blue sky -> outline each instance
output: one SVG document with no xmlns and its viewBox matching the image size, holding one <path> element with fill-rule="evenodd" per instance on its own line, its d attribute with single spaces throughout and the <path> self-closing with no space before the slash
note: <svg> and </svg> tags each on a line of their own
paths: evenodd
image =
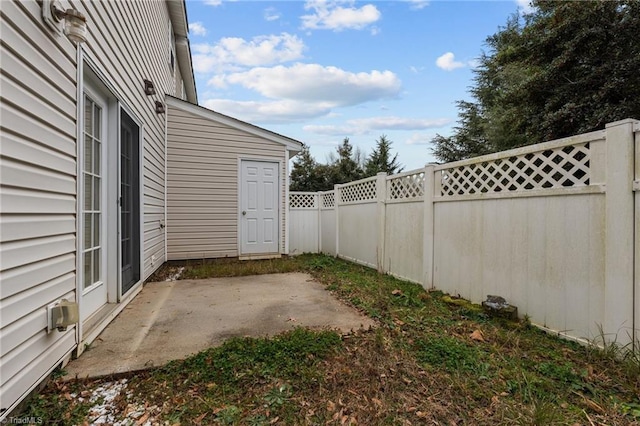
<svg viewBox="0 0 640 426">
<path fill-rule="evenodd" d="M 507 21 L 509 16 L 526 8 L 526 0 L 496 1 L 432 1 L 410 0 L 356 2 L 352 1 L 257 1 L 191 0 L 187 2 L 191 45 L 199 104 L 307 143 L 317 161 L 326 162 L 328 156 L 345 137 L 368 155 L 380 135 L 387 135 L 406 170 L 418 168 L 433 160 L 429 140 L 437 133 L 449 135 L 457 117 L 456 100 L 469 99 L 468 88 L 472 83 L 474 61 L 486 47 L 483 41 Z"/>
</svg>

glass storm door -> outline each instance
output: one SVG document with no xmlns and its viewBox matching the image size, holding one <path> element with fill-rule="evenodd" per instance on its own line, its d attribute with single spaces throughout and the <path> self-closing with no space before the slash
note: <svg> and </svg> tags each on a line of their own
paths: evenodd
<svg viewBox="0 0 640 426">
<path fill-rule="evenodd" d="M 104 168 L 102 163 L 104 149 L 106 114 L 106 103 L 97 96 L 91 96 L 85 93 L 83 100 L 83 109 L 84 119 L 82 136 L 81 159 L 81 171 L 82 187 L 80 196 L 81 212 L 79 219 L 81 223 L 81 260 L 82 280 L 81 284 L 82 292 L 81 316 L 83 320 L 90 316 L 107 302 L 107 288 L 103 266 L 105 257 L 104 238 L 104 175 Z"/>
<path fill-rule="evenodd" d="M 140 191 L 139 187 L 140 183 L 140 131 L 139 127 L 125 112 L 121 110 L 120 157 L 120 233 L 121 255 L 121 294 L 124 295 L 135 284 L 140 280 Z"/>
</svg>

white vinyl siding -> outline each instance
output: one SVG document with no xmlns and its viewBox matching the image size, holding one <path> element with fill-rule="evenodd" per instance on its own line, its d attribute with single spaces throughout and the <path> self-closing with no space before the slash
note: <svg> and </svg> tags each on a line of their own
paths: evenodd
<svg viewBox="0 0 640 426">
<path fill-rule="evenodd" d="M 168 103 L 167 157 L 168 161 L 167 190 L 167 248 L 169 260 L 226 257 L 238 257 L 238 158 L 281 162 L 281 194 L 285 194 L 286 176 L 284 168 L 287 160 L 284 145 L 195 114 Z M 282 196 L 281 213 L 281 248 L 284 248 L 285 229 L 284 196 Z"/>
<path fill-rule="evenodd" d="M 89 40 L 86 44 L 87 57 L 97 65 L 115 91 L 115 95 L 131 110 L 136 118 L 142 121 L 144 130 L 142 175 L 144 183 L 143 190 L 144 195 L 143 278 L 147 277 L 165 261 L 164 244 L 164 233 L 160 226 L 164 216 L 164 115 L 155 114 L 155 100 L 163 101 L 162 93 L 175 93 L 174 77 L 166 63 L 168 32 L 168 13 L 164 2 L 82 2 L 78 7 L 87 17 L 88 21 L 104 25 L 89 25 Z M 144 79 L 148 79 L 155 83 L 157 95 L 148 97 L 143 94 Z M 156 260 L 152 265 L 152 255 Z"/>
<path fill-rule="evenodd" d="M 9 409 L 32 387 L 73 350 L 75 343 L 75 328 L 71 327 L 65 332 L 46 333 L 46 305 L 64 297 L 74 301 L 76 284 L 75 266 L 76 172 L 75 152 L 76 124 L 76 50 L 69 42 L 42 32 L 41 9 L 36 1 L 23 3 L 1 2 L 2 14 L 0 25 L 2 29 L 0 92 L 0 129 L 2 141 L 0 145 L 0 309 L 0 378 L 0 409 Z"/>
<path fill-rule="evenodd" d="M 76 241 L 77 177 L 76 157 L 78 76 L 77 49 L 66 37 L 52 33 L 41 20 L 42 2 L 34 0 L 0 2 L 2 32 L 0 86 L 0 128 L 2 140 L 0 147 L 0 282 L 0 365 L 0 409 L 10 409 L 76 347 L 75 326 L 63 332 L 46 333 L 46 306 L 62 298 L 76 301 L 76 251 L 83 247 Z M 143 279 L 147 277 L 165 261 L 164 231 L 159 224 L 165 220 L 165 115 L 155 114 L 155 100 L 164 102 L 164 93 L 181 96 L 181 87 L 167 65 L 169 15 L 166 2 L 98 2 L 85 1 L 63 1 L 63 7 L 75 7 L 87 17 L 88 41 L 82 45 L 84 55 L 97 69 L 116 96 L 143 125 L 144 149 L 141 172 L 144 180 L 144 243 Z M 144 78 L 153 81 L 158 95 L 144 96 Z"/>
</svg>

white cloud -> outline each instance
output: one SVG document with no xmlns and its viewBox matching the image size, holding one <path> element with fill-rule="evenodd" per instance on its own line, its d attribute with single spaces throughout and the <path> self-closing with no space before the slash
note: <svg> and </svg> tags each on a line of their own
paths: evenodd
<svg viewBox="0 0 640 426">
<path fill-rule="evenodd" d="M 203 26 L 202 22 L 194 22 L 189 24 L 189 31 L 195 35 L 202 36 L 206 35 L 207 31 L 205 27 Z"/>
<path fill-rule="evenodd" d="M 376 22 L 381 18 L 381 13 L 374 4 L 367 4 L 361 7 L 355 7 L 352 1 L 343 2 L 332 0 L 308 0 L 305 4 L 305 10 L 311 10 L 311 14 L 301 16 L 302 26 L 303 29 L 326 29 L 336 31 L 341 31 L 347 29 L 352 29 L 361 30 Z M 346 3 L 346 7 L 341 6 Z"/>
<path fill-rule="evenodd" d="M 268 98 L 275 99 L 287 99 L 310 103 L 323 102 L 335 107 L 355 105 L 378 99 L 397 97 L 401 90 L 401 81 L 393 72 L 374 70 L 370 72 L 353 73 L 336 67 L 298 63 L 288 67 L 280 66 L 268 68 L 262 67 L 254 68 L 245 72 L 239 72 L 215 77 L 210 82 L 211 86 L 222 87 L 226 84 L 237 84 L 255 91 Z"/>
<path fill-rule="evenodd" d="M 455 55 L 451 52 L 447 52 L 442 55 L 436 59 L 436 65 L 440 68 L 447 71 L 451 71 L 455 69 L 460 68 L 466 65 L 462 62 L 455 61 Z"/>
<path fill-rule="evenodd" d="M 475 68 L 481 65 L 481 61 L 477 58 L 469 61 L 468 64 L 470 67 Z"/>
<path fill-rule="evenodd" d="M 347 120 L 345 125 L 309 125 L 302 127 L 305 131 L 316 134 L 336 136 L 343 135 L 357 135 L 368 134 L 374 130 L 420 130 L 443 127 L 452 121 L 444 118 L 434 119 L 426 119 L 410 118 L 391 116 L 384 116 L 382 117 L 373 117 L 358 119 Z"/>
<path fill-rule="evenodd" d="M 408 145 L 428 145 L 432 142 L 431 141 L 435 136 L 435 134 L 421 133 L 414 133 L 407 139 L 405 143 Z"/>
<path fill-rule="evenodd" d="M 406 0 L 407 2 L 411 4 L 411 9 L 415 10 L 419 10 L 423 9 L 429 5 L 429 1 L 427 0 Z"/>
<path fill-rule="evenodd" d="M 270 21 L 274 21 L 280 19 L 281 16 L 279 12 L 273 7 L 268 7 L 268 8 L 264 10 L 264 16 L 265 20 Z"/>
<path fill-rule="evenodd" d="M 305 120 L 328 115 L 331 110 L 331 105 L 319 103 L 307 103 L 290 100 L 264 101 L 237 101 L 225 99 L 206 99 L 202 104 L 206 107 L 227 115 L 249 122 L 256 123 L 287 123 Z"/>
<path fill-rule="evenodd" d="M 393 116 L 384 116 L 380 117 L 373 117 L 361 119 L 357 119 L 349 120 L 348 123 L 363 128 L 371 130 L 416 130 L 432 128 L 438 128 L 449 124 L 451 120 L 443 118 L 435 119 L 427 119 L 409 118 Z"/>
<path fill-rule="evenodd" d="M 366 131 L 353 126 L 344 125 L 346 126 L 324 125 L 307 125 L 303 126 L 303 130 L 307 132 L 320 135 L 331 136 L 347 136 L 360 135 L 366 133 Z"/>
<path fill-rule="evenodd" d="M 193 49 L 193 58 L 194 70 L 199 73 L 216 72 L 241 69 L 243 67 L 261 66 L 292 61 L 302 57 L 305 46 L 304 42 L 295 35 L 283 33 L 279 35 L 268 35 L 255 37 L 250 40 L 234 37 L 222 38 L 215 44 L 194 44 Z"/>
<path fill-rule="evenodd" d="M 212 87 L 216 89 L 223 89 L 227 87 L 226 77 L 223 73 L 218 75 L 214 75 L 211 79 L 208 80 L 207 85 Z"/>
<path fill-rule="evenodd" d="M 222 0 L 204 0 L 204 4 L 216 7 L 221 5 L 222 4 Z"/>
<path fill-rule="evenodd" d="M 256 92 L 269 99 L 256 101 L 238 101 L 216 98 L 215 92 L 211 94 L 211 98 L 203 101 L 204 106 L 250 122 L 263 123 L 282 123 L 306 120 L 311 118 L 335 116 L 334 108 L 356 105 L 370 101 L 398 96 L 401 90 L 401 82 L 395 74 L 389 71 L 377 71 L 354 73 L 334 67 L 326 67 L 316 64 L 304 64 L 298 63 L 289 67 L 279 66 L 268 68 L 254 68 L 247 71 L 213 76 L 208 85 L 217 89 L 233 85 L 238 85 Z M 363 125 L 357 122 L 347 124 L 350 135 L 359 130 L 353 128 Z"/>
<path fill-rule="evenodd" d="M 532 13 L 535 9 L 532 5 L 530 0 L 515 0 L 516 3 L 520 12 L 524 14 Z"/>
</svg>

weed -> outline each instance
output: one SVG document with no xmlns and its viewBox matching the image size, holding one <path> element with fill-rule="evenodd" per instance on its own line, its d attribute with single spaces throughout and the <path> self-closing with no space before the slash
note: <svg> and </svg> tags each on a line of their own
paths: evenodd
<svg viewBox="0 0 640 426">
<path fill-rule="evenodd" d="M 51 374 L 51 379 L 54 380 L 63 377 L 67 375 L 67 371 L 65 369 L 61 368 L 56 368 Z"/>
<path fill-rule="evenodd" d="M 518 410 L 512 408 L 508 409 L 505 416 L 509 424 L 527 426 L 548 426 L 564 424 L 561 413 L 556 404 L 544 399 L 538 399 L 533 401 L 529 404 L 523 407 L 518 407 Z"/>
<path fill-rule="evenodd" d="M 468 371 L 474 371 L 476 367 L 480 362 L 482 355 L 478 349 L 465 343 L 461 342 L 456 338 L 445 336 L 433 336 L 427 340 L 420 340 L 416 342 L 416 355 L 419 360 L 437 368 L 444 367 L 447 371 L 451 372 L 463 370 Z"/>
<path fill-rule="evenodd" d="M 531 328 L 532 326 L 531 319 L 529 315 L 525 313 L 521 321 L 522 325 L 526 328 Z"/>
<path fill-rule="evenodd" d="M 231 405 L 232 406 L 227 406 L 220 410 L 216 415 L 215 422 L 224 425 L 232 425 L 236 423 L 240 417 L 241 411 L 237 406 Z"/>
<path fill-rule="evenodd" d="M 272 410 L 278 409 L 291 397 L 292 393 L 292 389 L 290 385 L 284 384 L 285 385 L 280 385 L 273 388 L 265 395 L 264 400 L 268 408 Z"/>
<path fill-rule="evenodd" d="M 623 413 L 635 419 L 640 421 L 640 402 L 636 403 L 621 403 L 621 408 Z"/>
<path fill-rule="evenodd" d="M 549 393 L 545 387 L 545 381 L 537 375 L 528 371 L 524 370 L 512 376 L 514 377 L 506 382 L 508 392 L 515 396 L 516 396 L 526 403 L 534 403 L 537 401 L 553 398 L 553 393 Z"/>
<path fill-rule="evenodd" d="M 266 415 L 262 414 L 258 414 L 247 419 L 247 424 L 250 426 L 261 426 L 268 425 L 269 423 L 269 419 Z"/>
<path fill-rule="evenodd" d="M 308 263 L 308 267 L 313 270 L 320 270 L 318 271 L 324 270 L 335 267 L 336 263 L 335 258 L 327 256 L 319 256 L 311 259 Z"/>
<path fill-rule="evenodd" d="M 640 386 L 640 342 L 631 342 L 623 346 L 617 342 L 617 334 L 612 338 L 604 333 L 602 326 L 598 325 L 599 333 L 590 343 L 586 350 L 587 359 L 592 362 L 599 362 L 620 368 L 623 373 L 628 379 L 636 381 Z"/>
<path fill-rule="evenodd" d="M 567 384 L 576 383 L 581 381 L 580 377 L 575 373 L 574 366 L 570 363 L 542 362 L 535 367 L 536 370 L 546 377 Z"/>
</svg>

